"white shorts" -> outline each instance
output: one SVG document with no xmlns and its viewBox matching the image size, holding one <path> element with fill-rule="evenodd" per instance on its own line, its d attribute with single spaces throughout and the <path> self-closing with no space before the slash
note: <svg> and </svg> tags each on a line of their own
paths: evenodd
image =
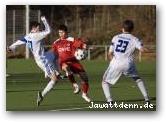
<svg viewBox="0 0 166 122">
<path fill-rule="evenodd" d="M 46 52 L 45 53 L 46 58 L 49 62 L 50 64 L 51 62 L 54 67 L 56 71 L 57 70 L 58 72 L 59 69 L 58 56 L 53 53 L 54 52 L 48 51 Z"/>
<path fill-rule="evenodd" d="M 51 75 L 52 74 L 57 72 L 52 64 L 46 60 L 44 61 L 36 61 L 37 65 L 42 69 L 45 74 L 45 78 Z"/>
<path fill-rule="evenodd" d="M 110 63 L 107 69 L 104 74 L 103 79 L 103 81 L 105 81 L 113 85 L 117 82 L 121 75 L 123 74 L 128 77 L 137 77 L 139 76 L 134 64 L 134 62 L 130 62 L 120 61 L 113 59 Z"/>
</svg>

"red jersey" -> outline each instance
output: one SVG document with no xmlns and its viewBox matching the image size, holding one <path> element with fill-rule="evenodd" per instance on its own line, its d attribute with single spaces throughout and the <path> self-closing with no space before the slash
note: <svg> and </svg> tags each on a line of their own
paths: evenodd
<svg viewBox="0 0 166 122">
<path fill-rule="evenodd" d="M 83 48 L 83 43 L 84 45 L 83 41 L 74 39 L 73 37 L 68 37 L 65 39 L 58 39 L 55 41 L 54 41 L 52 49 L 53 52 L 57 52 L 58 54 L 60 63 L 67 62 L 72 60 L 76 60 L 74 54 L 76 49 L 79 48 Z"/>
</svg>

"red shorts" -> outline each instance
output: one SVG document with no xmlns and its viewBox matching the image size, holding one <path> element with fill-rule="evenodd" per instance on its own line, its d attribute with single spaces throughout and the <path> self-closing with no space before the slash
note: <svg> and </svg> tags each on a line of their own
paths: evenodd
<svg viewBox="0 0 166 122">
<path fill-rule="evenodd" d="M 63 63 L 67 64 L 70 68 L 72 72 L 76 74 L 80 72 L 85 72 L 84 68 L 83 67 L 80 62 L 76 61 L 70 61 L 66 62 L 60 63 L 61 69 L 63 64 Z"/>
</svg>

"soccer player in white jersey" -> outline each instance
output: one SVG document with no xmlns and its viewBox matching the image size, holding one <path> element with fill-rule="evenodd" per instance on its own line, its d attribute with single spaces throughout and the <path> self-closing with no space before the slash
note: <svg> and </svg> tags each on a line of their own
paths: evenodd
<svg viewBox="0 0 166 122">
<path fill-rule="evenodd" d="M 134 53 L 135 49 L 137 49 L 142 52 L 150 52 L 148 48 L 143 45 L 142 41 L 138 39 L 138 38 L 131 34 L 134 28 L 134 24 L 133 21 L 129 20 L 127 20 L 123 22 L 122 33 L 113 37 L 109 50 L 108 54 L 111 60 L 109 65 L 103 76 L 102 84 L 102 88 L 104 92 L 107 102 L 111 102 L 113 105 L 113 101 L 112 96 L 110 90 L 110 85 L 114 85 L 118 80 L 122 74 L 123 74 L 128 77 L 130 77 L 134 79 L 142 94 L 144 98 L 146 103 L 150 104 L 150 100 L 149 99 L 148 94 L 143 81 L 140 76 L 139 76 L 134 64 Z"/>
<path fill-rule="evenodd" d="M 38 92 L 37 105 L 39 106 L 45 95 L 53 88 L 57 81 L 57 77 L 56 73 L 57 73 L 56 69 L 54 69 L 54 67 L 46 57 L 45 51 L 44 50 L 43 41 L 42 39 L 46 37 L 51 31 L 50 32 L 50 27 L 48 23 L 47 22 L 46 18 L 43 16 L 42 15 L 41 19 L 45 27 L 45 30 L 41 31 L 39 31 L 40 23 L 36 22 L 37 21 L 32 21 L 30 24 L 30 33 L 25 36 L 11 45 L 12 46 L 7 47 L 8 51 L 14 51 L 17 46 L 20 45 L 24 44 L 28 44 L 29 47 L 31 51 L 34 56 L 34 58 L 37 64 L 45 73 L 45 75 L 47 75 L 50 79 L 50 83 L 49 81 L 47 85 L 42 92 Z"/>
</svg>

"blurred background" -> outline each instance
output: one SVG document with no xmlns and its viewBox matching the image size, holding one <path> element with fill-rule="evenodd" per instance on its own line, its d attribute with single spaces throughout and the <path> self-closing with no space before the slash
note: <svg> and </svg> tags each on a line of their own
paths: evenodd
<svg viewBox="0 0 166 122">
<path fill-rule="evenodd" d="M 115 34 L 121 33 L 121 24 L 124 20 L 129 19 L 133 20 L 135 24 L 135 28 L 133 34 L 143 40 L 144 44 L 148 46 L 154 52 L 150 54 L 141 54 L 140 52 L 136 52 L 136 60 L 156 60 L 156 5 L 6 5 L 6 45 L 10 45 L 18 39 L 25 35 L 26 35 L 28 29 L 28 25 L 30 21 L 40 21 L 40 16 L 45 15 L 51 27 L 52 33 L 45 38 L 45 43 L 46 47 L 51 47 L 53 41 L 57 39 L 58 37 L 57 33 L 57 29 L 59 25 L 64 24 L 68 26 L 69 31 L 69 35 L 74 37 L 83 39 L 85 43 L 86 43 L 91 47 L 88 51 L 88 56 L 87 60 L 98 59 L 103 59 L 107 60 L 107 53 L 110 41 Z M 24 46 L 19 47 L 14 54 L 7 53 L 7 58 L 24 58 L 28 59 L 32 57 L 31 53 Z"/>
</svg>

